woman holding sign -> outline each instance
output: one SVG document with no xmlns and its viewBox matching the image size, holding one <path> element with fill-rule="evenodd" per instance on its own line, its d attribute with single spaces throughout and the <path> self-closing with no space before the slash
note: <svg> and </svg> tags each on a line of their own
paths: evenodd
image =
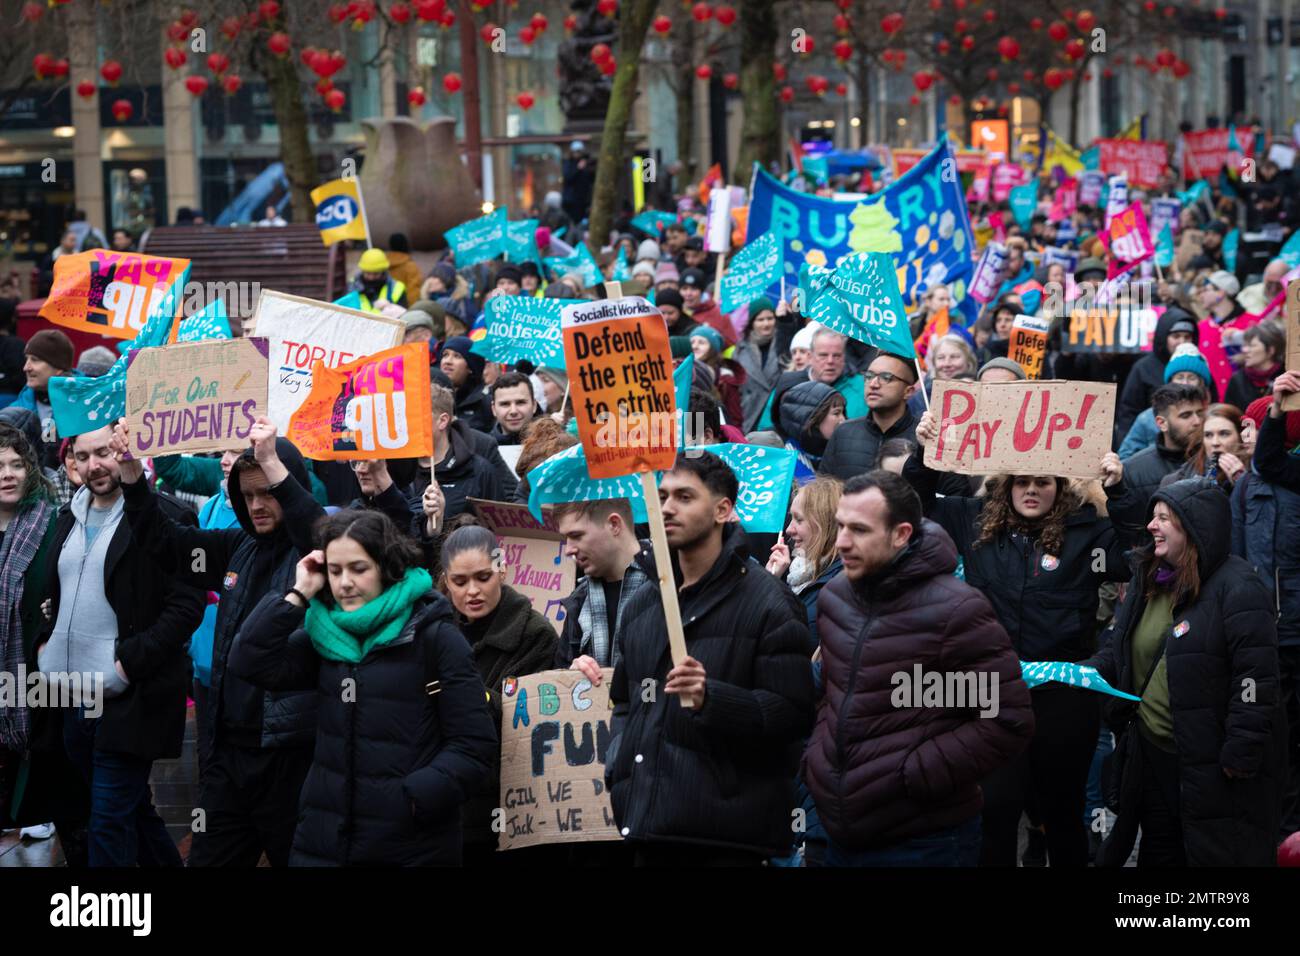
<svg viewBox="0 0 1300 956">
<path fill-rule="evenodd" d="M 292 865 L 458 865 L 461 861 L 460 806 L 481 787 L 498 756 L 496 736 L 469 646 L 454 624 L 451 605 L 436 591 L 415 544 L 381 512 L 346 510 L 324 518 L 317 531 L 318 548 L 298 562 L 294 586 L 283 594 L 267 594 L 244 622 L 229 654 L 232 671 L 265 690 L 319 689 L 319 719 L 313 760 L 303 787 L 291 858 Z"/>
<path fill-rule="evenodd" d="M 1064 478 L 1036 475 L 999 475 L 988 478 L 984 497 L 935 496 L 940 474 L 925 465 L 921 448 L 905 464 L 904 475 L 920 495 L 926 515 L 950 534 L 963 561 L 966 582 L 986 594 L 1022 661 L 1083 661 L 1095 652 L 1100 583 L 1128 581 L 1130 574 L 1123 547 L 1111 523 Z M 1100 699 L 1091 691 L 1049 682 L 1031 689 L 1036 728 L 1030 747 L 1019 758 L 981 783 L 985 794 L 981 864 L 1015 866 L 1020 816 L 1032 793 L 1044 829 L 1051 866 L 1087 866 L 1088 841 L 1084 818 L 1087 779 L 1100 729 Z M 924 413 L 916 429 L 917 440 L 926 446 L 938 440 L 938 426 L 931 412 Z M 1109 452 L 1102 461 L 1106 489 L 1116 487 L 1124 470 L 1117 456 Z"/>
</svg>

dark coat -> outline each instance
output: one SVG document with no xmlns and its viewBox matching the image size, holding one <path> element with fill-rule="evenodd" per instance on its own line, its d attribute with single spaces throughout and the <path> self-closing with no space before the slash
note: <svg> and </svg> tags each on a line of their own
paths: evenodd
<svg viewBox="0 0 1300 956">
<path fill-rule="evenodd" d="M 471 641 L 474 665 L 487 692 L 489 709 L 499 738 L 502 715 L 502 683 L 507 678 L 529 675 L 552 667 L 559 638 L 552 623 L 533 609 L 528 599 L 510 587 L 503 585 L 500 603 L 485 634 Z M 488 781 L 467 804 L 462 817 L 465 843 L 496 842 L 496 833 L 491 830 L 493 810 L 500 805 L 500 751 L 493 755 Z"/>
<path fill-rule="evenodd" d="M 1187 864 L 1191 866 L 1274 865 L 1280 816 L 1279 791 L 1285 761 L 1286 723 L 1280 699 L 1275 612 L 1266 589 L 1246 561 L 1228 553 L 1231 521 L 1228 498 L 1211 482 L 1192 479 L 1163 488 L 1153 497 L 1173 510 L 1198 553 L 1201 588 L 1196 599 L 1173 608 L 1174 625 L 1165 636 L 1165 655 L 1173 728 L 1178 754 L 1181 825 Z M 1091 663 L 1113 687 L 1134 694 L 1145 678 L 1132 669 L 1132 636 L 1147 606 L 1144 588 L 1135 585 L 1117 612 L 1109 640 Z M 1122 865 L 1130 853 L 1136 834 L 1141 775 L 1122 768 L 1119 817 L 1098 858 L 1099 865 Z M 1136 715 L 1134 704 L 1107 697 L 1109 723 L 1126 734 L 1141 733 L 1135 725 L 1123 726 Z M 1242 780 L 1226 777 L 1224 767 L 1252 775 Z M 1139 748 L 1122 746 L 1116 754 L 1133 753 Z"/>
<path fill-rule="evenodd" d="M 1095 653 L 1099 586 L 1106 581 L 1125 582 L 1131 573 L 1122 541 L 1107 518 L 1099 515 L 1093 505 L 1085 504 L 1067 517 L 1061 554 L 1045 555 L 1038 539 L 1003 531 L 993 540 L 980 545 L 980 517 L 987 501 L 985 497 L 935 496 L 939 473 L 925 466 L 920 456 L 912 455 L 904 469 L 904 476 L 919 493 L 926 516 L 941 526 L 952 539 L 964 563 L 964 581 L 987 596 L 1021 661 L 1080 661 Z"/>
<path fill-rule="evenodd" d="M 303 787 L 291 861 L 295 865 L 458 865 L 461 860 L 460 806 L 487 781 L 490 766 L 499 759 L 498 740 L 467 642 L 454 625 L 449 601 L 432 591 L 419 602 L 396 640 L 373 649 L 357 664 L 321 658 L 303 626 L 305 611 L 276 594 L 267 594 L 247 618 L 230 654 L 230 671 L 260 687 L 276 691 L 314 689 L 320 704 L 313 761 Z M 438 693 L 428 694 L 426 684 L 439 681 Z M 345 701 L 344 686 L 354 689 L 350 699 Z"/>
<path fill-rule="evenodd" d="M 855 476 L 877 468 L 880 446 L 889 439 L 900 438 L 916 443 L 915 431 L 918 419 L 909 411 L 905 411 L 902 417 L 885 432 L 881 431 L 871 414 L 843 422 L 832 434 L 820 465 L 820 472 L 846 481 Z"/>
<path fill-rule="evenodd" d="M 221 594 L 215 625 L 211 683 L 204 726 L 211 741 L 224 741 L 252 748 L 310 747 L 316 731 L 316 694 L 309 692 L 265 692 L 235 675 L 227 675 L 227 659 L 240 625 L 264 594 L 284 595 L 294 583 L 296 563 L 314 548 L 313 528 L 325 511 L 309 494 L 310 483 L 301 455 L 288 439 L 276 438 L 277 453 L 290 476 L 271 491 L 284 513 L 280 525 L 270 534 L 255 534 L 240 487 L 240 473 L 232 469 L 228 482 L 230 501 L 239 525 L 228 529 L 197 530 L 172 520 L 160 508 L 146 480 L 124 485 L 125 512 L 137 541 L 173 563 L 177 573 L 194 586 Z"/>
<path fill-rule="evenodd" d="M 105 595 L 118 621 L 115 654 L 131 683 L 122 695 L 104 700 L 103 716 L 94 739 L 97 752 L 128 754 L 144 760 L 177 758 L 181 752 L 192 673 L 188 647 L 191 636 L 200 623 L 207 603 L 205 590 L 187 584 L 185 576 L 174 573 L 174 565 L 135 545 L 131 526 L 124 516 L 117 525 L 106 552 L 104 570 Z M 61 597 L 57 560 L 76 522 L 69 503 L 61 508 L 55 523 L 55 537 L 47 555 L 47 577 L 52 606 L 45 634 L 52 632 Z M 196 513 L 169 496 L 156 495 L 158 509 L 179 526 L 197 530 Z"/>
<path fill-rule="evenodd" d="M 817 601 L 824 690 L 803 762 L 803 775 L 831 841 L 853 850 L 882 847 L 966 822 L 981 812 L 983 801 L 979 781 L 1015 758 L 1029 743 L 1035 728 L 1029 692 L 1010 642 L 986 597 L 954 576 L 958 555 L 950 538 L 938 525 L 926 520 L 920 533 L 887 569 L 863 586 L 856 586 L 843 574 L 824 587 Z M 894 706 L 895 676 L 916 666 L 924 673 L 962 672 L 987 673 L 998 681 L 997 714 L 980 718 L 978 709 Z"/>
<path fill-rule="evenodd" d="M 657 571 L 648 548 L 637 558 L 650 580 L 626 608 L 627 622 L 618 635 L 622 656 L 609 691 L 614 710 L 605 774 L 615 818 L 625 838 L 635 841 L 705 845 L 772 856 L 788 852 L 799 744 L 811 724 L 813 688 L 804 611 L 788 588 L 771 576 L 749 554 L 743 529 L 733 522 L 724 526 L 720 557 L 702 579 L 678 594 L 687 652 L 704 666 L 707 676 L 704 704 L 697 710 L 683 708 L 676 696 L 661 691 L 672 665 Z M 682 580 L 674 561 L 674 577 Z"/>
<path fill-rule="evenodd" d="M 1177 306 L 1170 306 L 1158 319 L 1152 342 L 1152 351 L 1144 355 L 1133 365 L 1125 381 L 1116 406 L 1114 429 L 1117 445 L 1127 433 L 1137 415 L 1151 406 L 1152 393 L 1164 384 L 1164 369 L 1171 357 L 1171 353 L 1167 346 L 1167 339 L 1171 326 L 1180 321 L 1188 322 L 1193 326 L 1192 343 L 1199 343 L 1196 318 Z"/>
<path fill-rule="evenodd" d="M 499 501 L 507 500 L 506 492 L 493 465 L 477 451 L 474 436 L 479 434 L 458 421 L 454 421 L 448 431 L 449 455 L 434 466 L 433 473 L 445 497 L 444 522 L 470 510 L 469 497 Z M 421 499 L 430 482 L 429 469 L 419 468 L 415 481 L 405 491 L 417 529 L 425 523 Z M 490 443 L 490 436 L 482 435 Z"/>
<path fill-rule="evenodd" d="M 401 530 L 408 530 L 416 513 L 416 507 L 394 481 L 385 491 L 373 496 L 360 495 L 351 501 L 348 507 L 352 509 L 377 511 L 386 515 Z M 423 517 L 422 508 L 418 514 Z"/>
<path fill-rule="evenodd" d="M 818 600 L 821 590 L 843 570 L 842 562 L 837 555 L 821 574 L 795 595 L 804 606 L 811 641 L 809 651 L 810 656 L 817 648 L 820 642 L 817 622 Z"/>
<path fill-rule="evenodd" d="M 491 401 L 486 388 L 481 381 L 471 375 L 471 379 L 455 391 L 455 418 L 470 428 L 486 433 L 490 431 L 495 421 L 491 411 Z"/>
<path fill-rule="evenodd" d="M 1271 394 L 1271 382 L 1265 386 L 1254 385 L 1247 376 L 1244 369 L 1238 369 L 1231 377 L 1225 391 L 1224 401 L 1244 412 L 1248 406 L 1256 400 L 1267 395 Z"/>
</svg>

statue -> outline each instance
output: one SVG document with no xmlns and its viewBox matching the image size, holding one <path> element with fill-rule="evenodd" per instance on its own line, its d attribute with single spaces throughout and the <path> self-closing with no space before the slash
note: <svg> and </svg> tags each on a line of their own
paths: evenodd
<svg viewBox="0 0 1300 956">
<path fill-rule="evenodd" d="M 384 248 L 391 233 L 406 233 L 413 249 L 426 251 L 445 247 L 444 230 L 481 215 L 481 197 L 457 148 L 454 118 L 440 117 L 422 127 L 408 117 L 366 119 L 361 122 L 366 136 L 366 158 L 359 177 L 371 239 Z"/>
<path fill-rule="evenodd" d="M 594 46 L 602 42 L 614 50 L 618 44 L 617 20 L 601 16 L 595 7 L 595 0 L 573 0 L 571 10 L 578 15 L 578 22 L 572 37 L 562 42 L 558 49 L 560 80 L 560 103 L 567 120 L 566 129 L 583 128 L 599 128 L 603 126 L 613 81 L 602 74 L 590 55 Z"/>
</svg>

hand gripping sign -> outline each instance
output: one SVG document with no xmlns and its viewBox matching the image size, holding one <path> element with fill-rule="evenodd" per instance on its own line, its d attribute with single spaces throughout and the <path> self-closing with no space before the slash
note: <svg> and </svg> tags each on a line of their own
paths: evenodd
<svg viewBox="0 0 1300 956">
<path fill-rule="evenodd" d="M 925 448 L 925 464 L 935 470 L 969 474 L 1011 473 L 1086 478 L 1099 477 L 1101 460 L 1111 449 L 1116 390 L 1115 384 L 1069 381 L 982 383 L 935 381 L 931 405 L 939 426 L 939 438 Z"/>
</svg>

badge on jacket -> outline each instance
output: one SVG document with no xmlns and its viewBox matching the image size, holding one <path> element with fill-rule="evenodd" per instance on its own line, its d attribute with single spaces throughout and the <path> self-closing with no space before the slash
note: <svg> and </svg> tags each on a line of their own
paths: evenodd
<svg viewBox="0 0 1300 956">
<path fill-rule="evenodd" d="M 1051 555 L 1044 555 L 1041 560 L 1040 565 L 1044 571 L 1054 571 L 1059 567 L 1060 561 L 1058 557 Z"/>
<path fill-rule="evenodd" d="M 517 678 L 511 677 L 503 680 L 503 696 L 508 697 L 514 696 L 518 687 L 518 682 Z"/>
<path fill-rule="evenodd" d="M 225 576 L 223 580 L 223 586 L 225 590 L 232 590 L 236 585 L 238 578 L 238 572 L 229 571 Z"/>
<path fill-rule="evenodd" d="M 1175 638 L 1180 638 L 1189 632 L 1190 628 L 1190 621 L 1184 620 L 1174 627 L 1173 634 Z"/>
</svg>

